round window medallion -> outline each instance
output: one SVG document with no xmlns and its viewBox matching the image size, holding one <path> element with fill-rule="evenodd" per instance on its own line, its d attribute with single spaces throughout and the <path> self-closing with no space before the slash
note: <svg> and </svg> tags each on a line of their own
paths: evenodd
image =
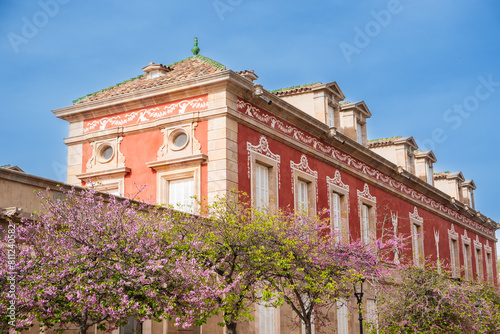
<svg viewBox="0 0 500 334">
<path fill-rule="evenodd" d="M 172 134 L 171 141 L 171 142 L 175 149 L 179 150 L 185 147 L 188 141 L 188 135 L 184 132 L 180 131 Z"/>
<path fill-rule="evenodd" d="M 102 147 L 100 151 L 100 157 L 102 162 L 104 162 L 108 161 L 113 157 L 114 151 L 112 147 L 108 145 L 106 145 Z"/>
</svg>

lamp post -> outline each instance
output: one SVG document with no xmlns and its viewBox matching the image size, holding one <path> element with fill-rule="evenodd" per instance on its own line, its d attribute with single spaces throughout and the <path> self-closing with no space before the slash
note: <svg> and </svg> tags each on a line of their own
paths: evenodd
<svg viewBox="0 0 500 334">
<path fill-rule="evenodd" d="M 480 299 L 476 302 L 475 306 L 477 310 L 478 309 L 480 324 L 480 329 L 482 330 L 483 325 L 482 322 L 482 309 L 483 305 L 482 304 L 482 300 Z"/>
<path fill-rule="evenodd" d="M 357 301 L 359 314 L 359 318 L 360 334 L 363 334 L 363 320 L 361 307 L 362 303 L 363 293 L 363 284 L 365 280 L 365 278 L 361 278 L 359 282 L 360 282 L 360 292 L 357 292 L 356 285 L 356 283 L 354 283 L 354 296 L 356 297 Z"/>
</svg>

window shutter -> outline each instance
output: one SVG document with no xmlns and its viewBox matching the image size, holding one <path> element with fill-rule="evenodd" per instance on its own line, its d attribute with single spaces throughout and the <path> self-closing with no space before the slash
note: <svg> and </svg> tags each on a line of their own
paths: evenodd
<svg viewBox="0 0 500 334">
<path fill-rule="evenodd" d="M 364 242 L 367 243 L 369 242 L 369 211 L 368 206 L 367 206 L 363 204 L 361 207 L 362 213 L 362 222 L 363 226 L 362 227 L 363 233 L 362 237 Z"/>
<path fill-rule="evenodd" d="M 335 233 L 337 240 L 339 236 L 339 232 L 341 228 L 341 203 L 339 194 L 335 193 L 332 194 L 333 204 L 333 209 L 332 207 L 333 215 L 333 226 Z"/>
<path fill-rule="evenodd" d="M 308 186 L 307 182 L 300 180 L 298 180 L 298 185 L 297 183 L 298 189 L 297 209 L 307 212 L 308 210 Z"/>
<path fill-rule="evenodd" d="M 255 172 L 256 192 L 254 201 L 256 207 L 261 209 L 269 206 L 269 168 L 260 164 L 256 164 Z"/>
<path fill-rule="evenodd" d="M 273 334 L 275 333 L 274 329 L 275 329 L 274 325 L 275 313 L 275 308 L 271 307 L 265 307 L 265 305 L 260 305 L 259 303 L 259 333 L 262 334 Z"/>
</svg>

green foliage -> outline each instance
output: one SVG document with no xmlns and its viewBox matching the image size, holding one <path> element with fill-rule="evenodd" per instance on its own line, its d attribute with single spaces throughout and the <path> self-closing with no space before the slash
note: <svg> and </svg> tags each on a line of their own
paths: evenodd
<svg viewBox="0 0 500 334">
<path fill-rule="evenodd" d="M 500 329 L 500 294 L 498 288 L 484 284 L 466 282 L 448 277 L 448 273 L 443 273 L 429 265 L 425 268 L 420 268 L 408 266 L 401 269 L 397 278 L 392 286 L 388 287 L 379 299 L 379 313 L 378 332 L 374 326 L 371 333 L 498 333 Z"/>
</svg>

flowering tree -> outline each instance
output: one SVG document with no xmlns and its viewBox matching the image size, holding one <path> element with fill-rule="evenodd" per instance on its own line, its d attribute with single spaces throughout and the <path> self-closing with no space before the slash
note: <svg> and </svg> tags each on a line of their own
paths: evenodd
<svg viewBox="0 0 500 334">
<path fill-rule="evenodd" d="M 392 252 L 394 240 L 383 243 L 378 240 L 367 246 L 360 241 L 350 242 L 346 240 L 336 241 L 334 236 L 329 232 L 328 222 L 290 214 L 287 219 L 281 219 L 270 233 L 269 244 L 262 249 L 262 260 L 266 265 L 266 270 L 271 274 L 268 278 L 269 289 L 277 292 L 291 308 L 302 323 L 306 334 L 312 334 L 313 323 L 316 332 L 321 332 L 328 323 L 327 310 L 336 305 L 338 298 L 352 296 L 353 284 L 363 278 L 378 279 L 389 271 L 383 264 L 383 249 Z"/>
<path fill-rule="evenodd" d="M 197 221 L 183 220 L 177 222 L 186 230 L 185 234 L 189 234 L 205 246 L 197 256 L 198 260 L 213 268 L 218 275 L 218 279 L 226 286 L 231 288 L 228 292 L 218 298 L 219 308 L 218 313 L 222 313 L 223 322 L 219 325 L 225 326 L 227 334 L 236 334 L 238 321 L 251 319 L 252 305 L 257 299 L 261 292 L 261 282 L 267 277 L 268 272 L 261 270 L 256 260 L 256 249 L 262 245 L 270 226 L 269 223 L 273 216 L 268 214 L 261 214 L 255 209 L 241 202 L 222 198 L 204 208 L 204 218 L 199 217 Z"/>
<path fill-rule="evenodd" d="M 66 200 L 44 199 L 45 212 L 25 221 L 17 227 L 18 243 L 22 244 L 16 260 L 17 274 L 17 328 L 25 328 L 35 317 L 42 325 L 62 332 L 67 326 L 76 326 L 81 334 L 86 333 L 87 329 L 97 324 L 102 328 L 112 329 L 118 326 L 130 315 L 139 318 L 174 319 L 177 325 L 188 326 L 202 322 L 209 316 L 216 306 L 215 299 L 226 291 L 221 284 L 214 283 L 215 274 L 212 268 L 200 264 L 189 254 L 203 246 L 179 234 L 174 225 L 178 218 L 171 214 L 155 212 L 143 205 L 138 206 L 129 200 L 120 201 L 113 197 L 107 201 L 92 190 L 73 191 L 66 192 Z M 2 263 L 0 277 L 9 269 Z M 6 299 L 6 294 L 2 292 L 0 298 Z"/>
<path fill-rule="evenodd" d="M 372 333 L 498 333 L 500 326 L 500 293 L 497 287 L 451 279 L 447 272 L 443 274 L 429 264 L 425 269 L 411 266 L 405 266 L 399 271 L 394 285 L 387 286 L 384 292 L 380 295 L 378 308 L 379 312 L 378 328 L 373 327 Z"/>
<path fill-rule="evenodd" d="M 374 243 L 375 247 L 368 247 L 359 242 L 351 243 L 345 242 L 337 243 L 327 227 L 327 222 L 291 214 L 281 211 L 261 210 L 241 202 L 224 199 L 210 206 L 205 219 L 192 226 L 185 226 L 207 246 L 199 256 L 202 261 L 214 267 L 221 280 L 232 286 L 232 290 L 219 300 L 227 333 L 233 334 L 237 333 L 237 323 L 242 320 L 250 319 L 254 303 L 262 301 L 271 306 L 277 306 L 284 302 L 290 305 L 300 321 L 305 325 L 306 333 L 311 334 L 313 321 L 318 331 L 327 323 L 327 315 L 324 311 L 336 303 L 337 298 L 351 293 L 353 284 L 363 277 L 377 278 L 382 275 L 381 254 L 382 243 Z M 386 248 L 392 252 L 392 244 Z"/>
</svg>

